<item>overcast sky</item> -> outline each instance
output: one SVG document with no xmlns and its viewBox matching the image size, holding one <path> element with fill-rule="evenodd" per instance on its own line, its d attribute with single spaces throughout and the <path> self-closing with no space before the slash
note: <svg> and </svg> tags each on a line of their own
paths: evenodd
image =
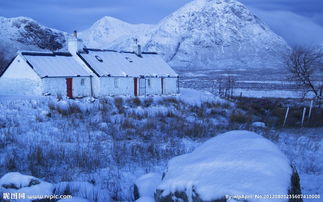
<svg viewBox="0 0 323 202">
<path fill-rule="evenodd" d="M 47 26 L 61 30 L 71 32 L 76 29 L 81 30 L 87 29 L 97 20 L 104 16 L 112 16 L 131 23 L 158 23 L 161 19 L 191 0 L 0 0 L 0 16 L 8 17 L 25 16 L 30 17 Z M 308 44 L 312 45 L 319 44 L 323 44 L 323 0 L 240 0 L 266 23 L 277 33 L 285 38 L 291 44 Z"/>
</svg>

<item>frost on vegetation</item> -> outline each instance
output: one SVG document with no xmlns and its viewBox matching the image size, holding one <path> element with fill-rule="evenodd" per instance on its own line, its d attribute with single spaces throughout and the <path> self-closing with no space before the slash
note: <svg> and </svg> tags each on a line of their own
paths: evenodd
<svg viewBox="0 0 323 202">
<path fill-rule="evenodd" d="M 194 97 L 194 90 L 183 90 L 182 95 L 176 96 L 144 97 L 133 98 L 129 97 L 109 97 L 92 100 L 83 99 L 79 100 L 57 99 L 51 97 L 43 98 L 0 98 L 0 110 L 6 113 L 0 113 L 0 173 L 6 173 L 12 171 L 18 171 L 42 178 L 55 183 L 66 181 L 81 181 L 88 182 L 94 179 L 96 187 L 108 191 L 113 200 L 133 201 L 133 191 L 130 190 L 136 179 L 144 173 L 153 172 L 161 172 L 169 159 L 175 156 L 190 152 L 203 141 L 223 131 L 248 127 L 253 122 L 262 120 L 258 117 L 250 116 L 243 109 L 228 101 L 217 98 L 212 95 L 208 98 L 208 93 L 200 92 L 201 96 Z M 236 112 L 240 113 L 238 117 L 230 116 Z"/>
<path fill-rule="evenodd" d="M 70 195 L 81 198 L 91 201 L 104 202 L 109 202 L 110 198 L 109 194 L 107 190 L 102 190 L 87 182 L 62 182 L 54 185 L 53 193 L 56 195 Z"/>
</svg>

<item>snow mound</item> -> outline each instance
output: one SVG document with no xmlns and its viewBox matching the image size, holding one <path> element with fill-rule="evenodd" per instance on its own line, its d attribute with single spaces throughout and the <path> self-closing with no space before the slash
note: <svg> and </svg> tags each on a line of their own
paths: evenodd
<svg viewBox="0 0 323 202">
<path fill-rule="evenodd" d="M 253 127 L 258 128 L 266 128 L 266 124 L 263 122 L 253 122 L 252 125 Z"/>
<path fill-rule="evenodd" d="M 39 180 L 31 176 L 25 175 L 20 174 L 22 173 L 15 172 L 11 172 L 6 174 L 0 179 L 0 186 L 1 186 L 5 188 L 21 189 L 19 188 L 30 186 L 32 181 L 38 182 L 39 185 Z"/>
<path fill-rule="evenodd" d="M 52 193 L 53 185 L 47 182 L 45 182 L 39 179 L 32 176 L 26 175 L 24 175 L 18 172 L 12 172 L 5 174 L 0 180 L 0 194 L 1 192 L 10 193 L 25 193 L 26 196 L 31 195 L 51 195 Z"/>
<path fill-rule="evenodd" d="M 153 198 L 154 197 L 154 193 L 158 185 L 160 184 L 161 180 L 161 174 L 157 173 L 149 173 L 147 174 L 146 174 L 137 179 L 135 183 L 135 199 L 140 197 L 142 202 L 143 200 L 143 198 Z M 146 199 L 144 200 L 148 201 Z M 137 194 L 137 198 L 136 196 Z"/>
<path fill-rule="evenodd" d="M 292 170 L 289 161 L 276 145 L 255 133 L 247 131 L 231 131 L 213 138 L 201 145 L 191 153 L 179 156 L 174 158 L 169 161 L 167 171 L 162 182 L 157 188 L 156 195 L 158 199 L 180 198 L 190 201 L 194 201 L 198 200 L 207 201 L 222 199 L 227 195 L 233 196 L 244 195 L 288 194 L 291 182 Z M 263 200 L 252 198 L 247 201 L 269 201 L 266 199 Z M 285 199 L 279 200 L 276 201 L 285 201 Z"/>
</svg>

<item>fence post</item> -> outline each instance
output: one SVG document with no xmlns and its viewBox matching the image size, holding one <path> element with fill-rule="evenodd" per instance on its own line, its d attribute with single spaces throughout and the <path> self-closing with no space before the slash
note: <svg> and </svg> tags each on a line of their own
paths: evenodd
<svg viewBox="0 0 323 202">
<path fill-rule="evenodd" d="M 304 123 L 305 116 L 306 112 L 306 107 L 304 107 L 302 116 L 301 127 L 303 127 Z"/>
<path fill-rule="evenodd" d="M 286 111 L 284 121 L 283 126 L 284 128 L 288 117 L 290 107 L 288 107 Z"/>
<path fill-rule="evenodd" d="M 311 116 L 313 104 L 313 100 L 311 100 L 309 112 L 308 117 L 308 121 L 309 121 Z"/>
</svg>

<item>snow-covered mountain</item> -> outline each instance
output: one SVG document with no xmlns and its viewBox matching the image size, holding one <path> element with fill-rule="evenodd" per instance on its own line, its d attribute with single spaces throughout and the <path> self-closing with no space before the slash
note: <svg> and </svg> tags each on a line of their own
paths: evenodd
<svg viewBox="0 0 323 202">
<path fill-rule="evenodd" d="M 58 50 L 64 48 L 66 35 L 65 33 L 60 31 L 43 26 L 38 23 L 30 18 L 24 17 L 10 18 L 0 17 L 0 50 L 6 50 L 7 57 L 11 57 L 18 50 L 39 50 L 43 49 L 50 50 Z"/>
<path fill-rule="evenodd" d="M 143 51 L 151 51 L 160 53 L 168 63 L 174 67 L 180 67 L 188 69 L 243 68 L 279 68 L 282 56 L 289 48 L 286 42 L 280 37 L 271 31 L 260 19 L 255 16 L 242 4 L 235 0 L 193 0 L 164 19 L 159 23 L 155 25 L 137 24 L 129 24 L 120 20 L 110 17 L 105 17 L 99 20 L 88 29 L 78 34 L 84 40 L 86 47 L 97 48 L 108 48 L 112 49 L 133 51 L 136 46 L 136 41 L 142 45 Z M 25 49 L 32 50 L 43 49 L 56 50 L 64 48 L 67 37 L 66 33 L 40 25 L 32 19 L 23 17 L 15 18 L 6 18 L 0 17 L 0 27 L 1 31 L 0 40 L 0 48 L 9 47 L 8 51 L 12 53 L 19 49 Z"/>
<path fill-rule="evenodd" d="M 166 60 L 173 66 L 189 68 L 220 68 L 253 67 L 257 68 L 278 67 L 281 60 L 281 55 L 289 48 L 286 42 L 280 37 L 271 31 L 260 19 L 255 16 L 242 4 L 235 0 L 194 0 L 164 19 L 158 25 L 133 25 L 108 17 L 103 18 L 95 23 L 92 27 L 81 34 L 88 46 L 94 46 L 100 48 L 109 48 L 125 50 L 131 50 L 134 45 L 134 38 L 137 38 L 139 42 L 143 47 L 144 51 L 155 51 L 163 55 Z"/>
<path fill-rule="evenodd" d="M 127 23 L 118 19 L 108 16 L 102 18 L 93 24 L 89 29 L 82 32 L 79 35 L 83 40 L 88 47 L 103 48 L 111 47 L 111 44 L 132 38 L 139 38 L 143 33 L 147 33 L 154 27 L 153 25 L 139 24 L 136 25 Z"/>
</svg>

